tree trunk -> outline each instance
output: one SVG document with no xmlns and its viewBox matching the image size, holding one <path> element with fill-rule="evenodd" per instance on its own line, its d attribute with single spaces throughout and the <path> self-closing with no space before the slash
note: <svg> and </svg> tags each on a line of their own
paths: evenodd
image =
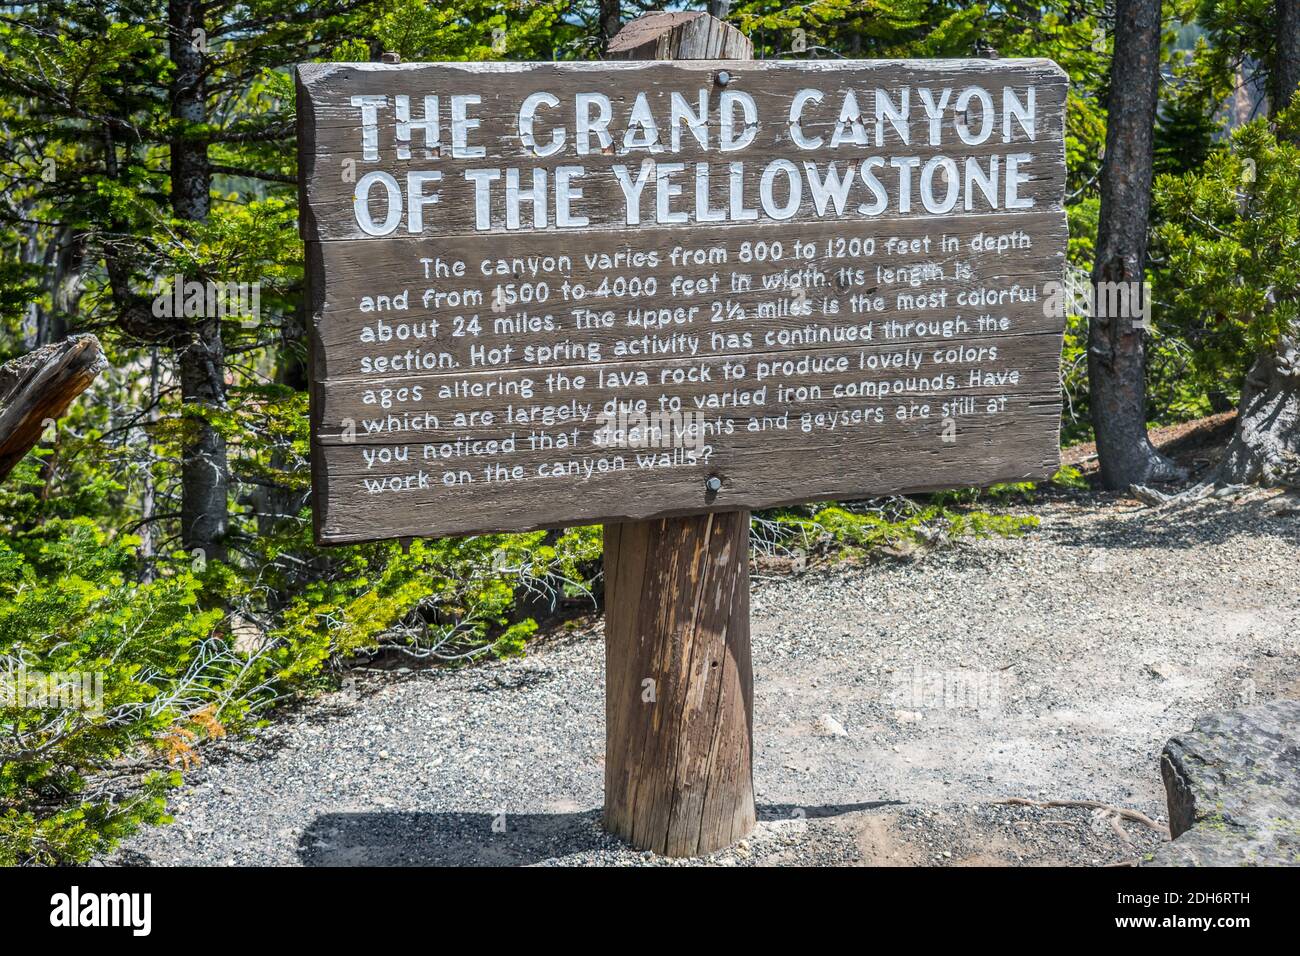
<svg viewBox="0 0 1300 956">
<path fill-rule="evenodd" d="M 1219 470 L 1218 480 L 1232 484 L 1255 483 L 1300 487 L 1300 329 L 1293 329 L 1291 333 L 1282 335 L 1275 348 L 1258 355 L 1243 384 L 1237 425 Z M 1293 102 L 1300 79 L 1300 0 L 1277 0 L 1277 51 L 1271 83 L 1271 111 L 1274 118 Z"/>
<path fill-rule="evenodd" d="M 154 461 L 150 446 L 152 439 L 152 426 L 156 425 L 159 415 L 158 407 L 161 389 L 161 373 L 159 351 L 156 347 L 149 349 L 149 404 L 146 420 L 147 424 L 143 431 L 143 442 L 145 449 L 145 459 L 142 471 L 140 543 L 141 582 L 148 583 L 154 580 L 154 563 L 156 556 L 154 519 L 156 506 L 156 488 L 153 472 Z"/>
<path fill-rule="evenodd" d="M 606 757 L 604 825 L 636 847 L 674 856 L 709 854 L 744 838 L 756 823 L 752 776 L 752 672 L 750 656 L 748 552 L 750 512 L 732 511 L 663 520 L 605 525 Z M 623 59 L 753 59 L 753 46 L 740 32 L 703 13 L 664 13 L 644 16 L 629 24 L 610 46 L 609 57 Z"/>
<path fill-rule="evenodd" d="M 224 560 L 228 517 L 228 469 L 225 439 L 204 415 L 225 409 L 224 350 L 219 317 L 205 316 L 192 320 L 178 349 L 179 375 L 187 422 L 182 451 L 182 541 L 186 551 L 201 551 L 208 560 Z M 206 122 L 206 89 L 203 71 L 207 42 L 201 5 L 193 0 L 169 0 L 170 53 L 175 70 L 171 86 L 172 116 L 188 125 Z M 171 184 L 173 213 L 181 220 L 206 221 L 210 200 L 210 176 L 206 141 L 182 128 L 171 141 Z"/>
<path fill-rule="evenodd" d="M 1277 16 L 1277 51 L 1271 83 L 1271 94 L 1272 111 L 1274 116 L 1290 103 L 1300 83 L 1300 0 L 1276 0 Z"/>
<path fill-rule="evenodd" d="M 1160 56 L 1161 0 L 1117 0 L 1105 154 L 1101 176 L 1101 204 L 1093 283 L 1130 283 L 1128 290 L 1142 290 L 1147 243 Z M 1133 484 L 1184 478 L 1184 472 L 1154 449 L 1146 432 L 1145 346 L 1142 330 L 1134 325 L 1135 309 L 1109 310 L 1099 305 L 1109 298 L 1098 293 L 1090 322 L 1088 358 L 1092 420 L 1096 436 L 1102 480 L 1106 488 L 1121 489 Z M 1108 315 L 1108 310 L 1127 314 Z"/>
<path fill-rule="evenodd" d="M 51 277 L 51 311 L 40 338 L 41 345 L 59 341 L 67 336 L 70 323 L 78 315 L 80 300 L 84 291 L 85 245 L 84 238 L 74 234 L 73 230 L 65 228 L 59 232 L 57 239 L 58 251 Z"/>
<path fill-rule="evenodd" d="M 1287 485 L 1300 488 L 1300 338 L 1283 335 L 1276 349 L 1258 356 L 1244 383 L 1237 425 L 1219 470 L 1218 480 L 1230 484 L 1260 483 L 1267 485 Z"/>
<path fill-rule="evenodd" d="M 621 3 L 617 0 L 599 0 L 598 11 L 598 27 L 600 42 L 600 49 L 603 54 L 607 50 L 609 43 L 619 31 L 621 26 Z"/>
</svg>

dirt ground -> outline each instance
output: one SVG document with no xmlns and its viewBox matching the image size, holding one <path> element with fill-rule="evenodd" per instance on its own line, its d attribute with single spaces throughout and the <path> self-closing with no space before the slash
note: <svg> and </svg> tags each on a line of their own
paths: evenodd
<svg viewBox="0 0 1300 956">
<path fill-rule="evenodd" d="M 106 862 L 124 864 L 271 864 L 948 865 L 1124 864 L 1139 861 L 1163 839 L 1157 828 L 1116 817 L 1104 807 L 1134 809 L 1161 826 L 1167 815 L 1157 762 L 1165 740 L 1208 711 L 1300 693 L 1300 498 L 1255 492 L 1157 508 L 1099 493 L 1065 494 L 1026 508 L 1041 517 L 1041 527 L 1024 538 L 971 541 L 912 560 L 781 572 L 760 567 L 752 577 L 755 773 L 760 825 L 745 843 L 702 861 L 671 861 L 635 851 L 606 835 L 598 826 L 603 784 L 603 641 L 598 619 L 537 644 L 524 659 L 464 669 L 357 674 L 347 688 L 288 715 L 254 741 L 217 747 L 173 802 L 176 823 L 139 834 Z M 1106 807 L 1049 805 L 1057 801 L 1094 801 Z"/>
</svg>

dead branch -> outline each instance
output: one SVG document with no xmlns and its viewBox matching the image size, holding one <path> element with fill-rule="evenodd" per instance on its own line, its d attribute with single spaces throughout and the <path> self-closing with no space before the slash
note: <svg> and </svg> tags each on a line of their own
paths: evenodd
<svg viewBox="0 0 1300 956">
<path fill-rule="evenodd" d="M 44 346 L 0 366 L 0 480 L 4 479 L 12 469 L 40 439 L 50 422 L 62 416 L 76 397 L 85 390 L 108 364 L 95 335 L 83 334 Z"/>
</svg>

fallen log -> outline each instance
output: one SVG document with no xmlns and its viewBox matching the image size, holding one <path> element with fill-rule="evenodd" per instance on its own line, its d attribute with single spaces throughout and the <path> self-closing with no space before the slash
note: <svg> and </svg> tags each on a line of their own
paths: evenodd
<svg viewBox="0 0 1300 956">
<path fill-rule="evenodd" d="M 56 420 L 65 413 L 73 400 L 91 384 L 108 363 L 95 336 L 91 334 L 81 334 L 44 346 L 0 366 L 0 480 L 4 479 L 14 467 L 39 440 L 51 420 Z"/>
</svg>

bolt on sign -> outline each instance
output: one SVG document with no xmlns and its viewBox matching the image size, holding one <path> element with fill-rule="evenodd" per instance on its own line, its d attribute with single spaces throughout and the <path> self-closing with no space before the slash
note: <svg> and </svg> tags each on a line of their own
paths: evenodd
<svg viewBox="0 0 1300 956">
<path fill-rule="evenodd" d="M 937 489 L 1047 476 L 1058 466 L 1059 360 L 1064 321 L 1059 303 L 1065 246 L 1063 118 L 1067 79 L 1047 60 L 313 64 L 297 70 L 301 204 L 312 314 L 312 463 L 317 536 L 326 543 L 527 529 Z"/>
</svg>

